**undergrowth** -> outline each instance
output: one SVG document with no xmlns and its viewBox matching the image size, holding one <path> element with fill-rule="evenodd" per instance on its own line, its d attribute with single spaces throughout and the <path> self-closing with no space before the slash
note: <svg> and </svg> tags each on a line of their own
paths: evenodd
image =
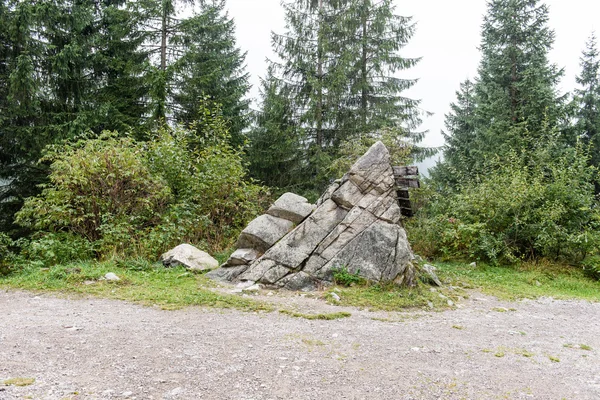
<svg viewBox="0 0 600 400">
<path fill-rule="evenodd" d="M 202 275 L 189 272 L 182 267 L 166 268 L 159 264 L 154 264 L 142 259 L 99 262 L 81 262 L 42 268 L 35 266 L 25 267 L 19 271 L 0 278 L 0 287 L 67 294 L 88 295 L 106 298 L 131 301 L 151 306 L 155 305 L 165 309 L 176 309 L 188 306 L 208 306 L 222 308 L 232 308 L 250 311 L 272 311 L 272 306 L 238 296 L 220 294 L 209 290 L 213 285 L 209 279 Z M 101 280 L 107 272 L 113 272 L 121 279 L 117 282 Z"/>
</svg>

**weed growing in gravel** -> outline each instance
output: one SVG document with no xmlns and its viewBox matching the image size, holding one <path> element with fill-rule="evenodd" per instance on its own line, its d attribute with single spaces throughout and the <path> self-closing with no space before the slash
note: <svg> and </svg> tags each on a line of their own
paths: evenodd
<svg viewBox="0 0 600 400">
<path fill-rule="evenodd" d="M 563 345 L 563 347 L 572 349 L 576 349 L 576 348 L 587 351 L 591 351 L 594 349 L 590 346 L 585 344 L 574 345 L 576 344 L 571 343 L 567 343 Z"/>
<path fill-rule="evenodd" d="M 560 361 L 560 359 L 556 356 L 548 355 L 549 360 L 554 363 L 559 363 Z"/>
<path fill-rule="evenodd" d="M 309 314 L 301 313 L 289 310 L 281 309 L 283 310 L 279 310 L 280 313 L 288 315 L 292 317 L 298 318 L 302 318 L 310 320 L 332 320 L 350 317 L 352 313 L 346 312 L 339 312 L 323 314 Z"/>
<path fill-rule="evenodd" d="M 16 377 L 18 378 L 13 378 L 5 380 L 3 383 L 6 386 L 27 386 L 31 385 L 35 382 L 35 378 L 30 378 Z"/>
</svg>

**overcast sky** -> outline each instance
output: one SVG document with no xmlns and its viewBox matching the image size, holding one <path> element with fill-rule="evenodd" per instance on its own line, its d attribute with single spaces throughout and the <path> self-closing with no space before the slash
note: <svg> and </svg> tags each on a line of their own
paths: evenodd
<svg viewBox="0 0 600 400">
<path fill-rule="evenodd" d="M 480 57 L 477 48 L 480 42 L 480 30 L 483 16 L 486 11 L 486 0 L 414 0 L 408 1 L 396 0 L 396 13 L 405 16 L 412 16 L 417 23 L 416 34 L 401 54 L 407 57 L 423 57 L 418 66 L 404 72 L 402 76 L 408 78 L 418 78 L 419 82 L 407 95 L 422 100 L 422 108 L 435 114 L 424 121 L 422 128 L 430 131 L 423 144 L 431 146 L 440 145 L 444 142 L 440 132 L 443 128 L 444 114 L 448 112 L 450 103 L 455 100 L 455 92 L 463 80 L 475 77 Z M 561 86 L 562 91 L 571 91 L 575 86 L 575 77 L 579 72 L 579 58 L 587 40 L 593 30 L 600 30 L 600 0 L 547 0 L 550 10 L 550 27 L 555 30 L 556 40 L 550 60 L 566 70 Z M 279 0 L 227 0 L 227 6 L 231 17 L 236 19 L 238 46 L 247 52 L 247 71 L 251 74 L 252 98 L 258 98 L 259 77 L 264 76 L 266 65 L 265 58 L 271 57 L 270 32 L 284 33 L 284 19 Z"/>
</svg>

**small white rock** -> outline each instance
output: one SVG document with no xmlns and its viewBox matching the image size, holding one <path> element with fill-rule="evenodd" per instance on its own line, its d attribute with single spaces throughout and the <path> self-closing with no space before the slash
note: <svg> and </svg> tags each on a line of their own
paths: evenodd
<svg viewBox="0 0 600 400">
<path fill-rule="evenodd" d="M 469 267 L 474 268 L 478 267 L 477 266 L 477 263 L 475 262 L 473 262 L 469 264 Z"/>
<path fill-rule="evenodd" d="M 236 286 L 237 289 L 246 289 L 256 284 L 255 283 L 254 281 L 243 281 L 239 283 Z"/>
<path fill-rule="evenodd" d="M 260 291 L 260 287 L 258 284 L 254 284 L 250 286 L 243 289 L 241 290 L 245 293 L 255 293 L 259 291 Z"/>
<path fill-rule="evenodd" d="M 339 295 L 337 293 L 333 292 L 329 294 L 331 295 L 330 296 L 334 301 L 339 302 L 341 299 Z"/>
<path fill-rule="evenodd" d="M 104 277 L 106 280 L 111 281 L 120 281 L 120 278 L 115 274 L 111 272 L 108 272 Z"/>
</svg>

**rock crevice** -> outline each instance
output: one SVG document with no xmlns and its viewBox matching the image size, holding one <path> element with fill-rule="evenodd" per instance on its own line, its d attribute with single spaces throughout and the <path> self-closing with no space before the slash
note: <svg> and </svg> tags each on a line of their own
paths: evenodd
<svg viewBox="0 0 600 400">
<path fill-rule="evenodd" d="M 312 290 L 332 283 L 334 271 L 341 268 L 372 281 L 391 281 L 409 286 L 414 283 L 415 270 L 412 263 L 414 257 L 401 224 L 401 211 L 396 197 L 395 182 L 388 149 L 379 141 L 356 162 L 345 176 L 332 184 L 318 201 L 316 207 L 311 205 L 302 197 L 286 193 L 266 212 L 270 218 L 283 219 L 285 223 L 275 220 L 276 224 L 270 229 L 264 215 L 251 222 L 241 235 L 238 244 L 251 247 L 258 258 L 242 257 L 239 250 L 234 253 L 227 263 L 208 275 L 214 278 L 231 281 L 251 281 L 274 287 L 296 290 Z M 249 249 L 243 249 L 243 255 L 249 253 Z"/>
</svg>

